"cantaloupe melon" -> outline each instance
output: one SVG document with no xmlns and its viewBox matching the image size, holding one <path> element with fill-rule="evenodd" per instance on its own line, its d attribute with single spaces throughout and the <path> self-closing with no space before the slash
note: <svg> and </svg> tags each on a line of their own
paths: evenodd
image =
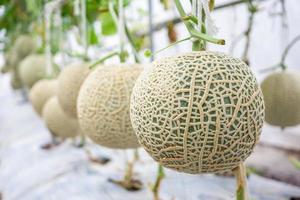
<svg viewBox="0 0 300 200">
<path fill-rule="evenodd" d="M 46 59 L 44 55 L 33 54 L 29 56 L 28 56 L 23 60 L 21 62 L 19 68 L 21 81 L 29 88 L 30 88 L 38 81 L 46 77 Z"/>
<path fill-rule="evenodd" d="M 103 146 L 111 148 L 123 149 L 140 147 L 131 125 L 129 113 L 130 99 L 132 89 L 137 78 L 142 70 L 141 65 L 118 65 L 116 66 L 105 66 L 96 68 L 85 80 L 80 90 L 77 103 L 77 107 L 79 122 L 83 132 L 95 142 Z"/>
<path fill-rule="evenodd" d="M 58 81 L 55 79 L 49 80 L 51 79 L 44 79 L 35 83 L 33 87 L 31 89 L 29 95 L 29 99 L 34 109 L 38 114 L 38 115 L 42 115 L 42 110 L 47 100 L 53 96 L 55 96 L 57 93 L 57 89 Z"/>
<path fill-rule="evenodd" d="M 80 134 L 80 128 L 77 119 L 71 118 L 65 114 L 60 105 L 56 96 L 52 96 L 46 103 L 44 107 L 42 112 L 42 116 L 44 120 L 46 125 L 52 134 L 55 136 L 63 138 L 67 138 L 74 137 Z"/>
<path fill-rule="evenodd" d="M 133 89 L 131 103 L 131 118 L 133 127 L 141 144 L 150 155 L 163 166 L 182 172 L 194 174 L 199 173 L 215 173 L 234 169 L 250 155 L 260 135 L 264 117 L 264 105 L 262 92 L 253 74 L 248 66 L 239 59 L 220 53 L 203 51 L 199 51 L 166 58 L 154 62 L 152 67 L 142 73 Z"/>
<path fill-rule="evenodd" d="M 91 71 L 88 67 L 88 63 L 82 63 L 80 64 L 72 64 L 66 67 L 60 74 L 58 78 L 58 93 L 57 95 L 62 108 L 68 116 L 76 118 L 77 116 L 77 111 L 76 107 L 77 103 L 77 99 L 81 85 L 90 72 Z"/>
<path fill-rule="evenodd" d="M 17 54 L 19 58 L 23 59 L 24 58 L 35 51 L 36 49 L 36 42 L 32 36 L 28 35 L 22 35 L 18 37 L 15 42 L 13 48 L 14 53 L 16 53 Z"/>
<path fill-rule="evenodd" d="M 283 71 L 281 72 L 277 72 L 270 75 L 262 82 L 261 86 L 265 101 L 266 109 L 266 115 L 265 119 L 269 124 L 282 127 L 282 128 L 290 126 L 294 126 L 300 124 L 300 105 L 299 107 L 300 99 L 300 74 L 297 72 L 291 72 Z"/>
</svg>

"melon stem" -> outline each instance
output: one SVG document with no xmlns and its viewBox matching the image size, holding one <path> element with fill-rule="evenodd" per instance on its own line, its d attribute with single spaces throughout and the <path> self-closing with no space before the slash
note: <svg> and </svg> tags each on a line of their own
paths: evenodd
<svg viewBox="0 0 300 200">
<path fill-rule="evenodd" d="M 156 180 L 154 184 L 151 189 L 153 193 L 154 200 L 160 200 L 159 196 L 159 192 L 161 184 L 162 181 L 165 176 L 164 170 L 162 166 L 163 165 L 158 164 L 158 168 L 157 173 Z"/>
<path fill-rule="evenodd" d="M 247 183 L 246 168 L 244 163 L 241 163 L 237 168 L 232 171 L 235 173 L 236 179 L 236 184 L 237 182 L 236 189 L 236 200 L 249 200 L 248 195 Z"/>
<path fill-rule="evenodd" d="M 184 10 L 182 5 L 180 2 L 180 0 L 174 0 L 175 2 L 176 7 L 181 17 L 183 22 L 185 25 L 191 36 L 195 39 L 193 43 L 193 50 L 203 50 L 204 46 L 204 42 L 208 42 L 216 44 L 223 45 L 225 44 L 225 40 L 223 39 L 217 39 L 210 36 L 205 33 L 199 31 L 195 29 L 194 24 L 190 20 L 186 20 L 187 16 L 188 16 Z M 193 22 L 196 21 L 196 18 L 192 17 L 194 18 L 191 18 Z M 203 16 L 202 20 L 205 19 L 205 16 Z M 203 31 L 204 31 L 204 29 L 200 30 Z"/>
<path fill-rule="evenodd" d="M 288 54 L 292 47 L 299 41 L 300 41 L 300 35 L 297 36 L 288 44 L 284 50 L 282 55 L 280 64 L 279 66 L 284 70 L 288 67 L 285 65 L 285 61 Z"/>
<path fill-rule="evenodd" d="M 79 147 L 84 147 L 86 143 L 85 137 L 82 133 L 80 136 L 80 142 L 78 146 Z"/>
<path fill-rule="evenodd" d="M 89 66 L 90 69 L 94 69 L 97 65 L 102 63 L 108 59 L 117 55 L 119 55 L 119 53 L 117 52 L 114 52 L 110 53 L 101 58 L 93 63 Z"/>
<path fill-rule="evenodd" d="M 127 160 L 126 163 L 126 167 L 124 176 L 122 180 L 117 180 L 109 179 L 109 181 L 118 185 L 124 188 L 129 191 L 136 191 L 141 189 L 142 187 L 142 182 L 133 178 L 134 172 L 134 165 L 138 159 L 137 148 L 134 152 L 133 158 L 131 161 Z"/>
</svg>

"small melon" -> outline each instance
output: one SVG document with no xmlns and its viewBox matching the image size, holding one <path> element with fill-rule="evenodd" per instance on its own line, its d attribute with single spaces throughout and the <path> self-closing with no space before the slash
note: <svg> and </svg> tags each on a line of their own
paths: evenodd
<svg viewBox="0 0 300 200">
<path fill-rule="evenodd" d="M 117 66 L 108 66 L 96 68 L 85 80 L 80 90 L 77 103 L 77 108 L 79 121 L 82 131 L 96 143 L 106 147 L 119 149 L 136 148 L 140 146 L 131 125 L 129 113 L 130 99 L 133 86 L 142 69 L 141 65 L 119 65 Z"/>
<path fill-rule="evenodd" d="M 46 59 L 44 55 L 33 54 L 28 56 L 23 60 L 22 60 L 19 67 L 20 69 L 20 76 L 23 83 L 29 88 L 30 88 L 38 81 L 46 77 Z"/>
<path fill-rule="evenodd" d="M 44 107 L 42 112 L 42 116 L 44 120 L 46 125 L 50 131 L 53 135 L 58 137 L 65 138 L 74 137 L 80 134 L 80 128 L 77 119 L 71 118 L 65 114 L 60 105 L 56 96 L 52 96 L 46 103 Z"/>
<path fill-rule="evenodd" d="M 52 80 L 42 79 L 44 80 L 40 80 L 34 84 L 34 85 L 31 89 L 29 95 L 29 99 L 34 109 L 38 114 L 38 115 L 42 115 L 42 110 L 44 106 L 48 99 L 57 94 L 57 89 L 58 81 L 54 79 Z"/>
<path fill-rule="evenodd" d="M 85 63 L 81 64 L 72 64 L 63 69 L 58 78 L 58 93 L 57 95 L 62 108 L 68 116 L 76 118 L 77 116 L 77 111 L 76 107 L 77 103 L 77 99 L 81 85 L 90 72 L 91 71 L 88 67 L 88 63 Z"/>
<path fill-rule="evenodd" d="M 284 127 L 293 126 L 300 124 L 300 105 L 299 107 L 300 99 L 300 74 L 296 72 L 289 72 L 284 71 L 280 72 L 274 73 L 270 75 L 262 82 L 261 86 L 265 101 L 266 109 L 266 115 L 265 119 L 267 123 L 284 128 Z"/>
<path fill-rule="evenodd" d="M 35 51 L 36 49 L 36 42 L 32 36 L 26 35 L 20 35 L 16 40 L 14 44 L 13 51 L 17 54 L 19 58 L 23 59 L 24 58 Z"/>
<path fill-rule="evenodd" d="M 131 104 L 131 121 L 140 143 L 151 156 L 163 166 L 182 172 L 194 174 L 201 173 L 214 173 L 232 170 L 245 160 L 251 153 L 260 136 L 264 117 L 264 104 L 262 92 L 253 74 L 248 66 L 240 60 L 224 54 L 215 52 L 199 51 L 166 58 L 154 62 L 151 68 L 144 71 L 136 83 L 132 93 Z"/>
</svg>

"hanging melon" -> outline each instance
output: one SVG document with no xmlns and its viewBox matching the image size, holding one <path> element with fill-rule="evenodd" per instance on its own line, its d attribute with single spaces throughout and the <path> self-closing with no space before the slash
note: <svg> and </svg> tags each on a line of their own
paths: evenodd
<svg viewBox="0 0 300 200">
<path fill-rule="evenodd" d="M 16 40 L 14 44 L 13 50 L 15 54 L 17 54 L 20 59 L 22 59 L 24 58 L 35 51 L 36 49 L 36 43 L 33 37 L 28 35 L 20 35 Z"/>
<path fill-rule="evenodd" d="M 57 80 L 54 79 L 52 80 L 43 79 L 34 84 L 30 91 L 29 96 L 30 101 L 35 111 L 40 115 L 42 114 L 42 110 L 45 104 L 49 98 L 56 95 L 57 91 Z"/>
<path fill-rule="evenodd" d="M 58 95 L 57 95 L 62 108 L 68 116 L 76 118 L 77 116 L 77 111 L 76 107 L 77 103 L 77 99 L 80 88 L 83 82 L 90 72 L 91 71 L 88 67 L 88 63 L 84 63 L 82 64 L 73 64 L 69 66 L 66 67 L 60 74 L 58 80 Z"/>
<path fill-rule="evenodd" d="M 42 112 L 42 116 L 44 120 L 46 125 L 52 134 L 55 136 L 63 138 L 75 137 L 75 136 L 79 135 L 80 131 L 80 128 L 77 119 L 71 118 L 65 114 L 60 105 L 56 96 L 52 96 L 46 103 L 44 107 Z"/>
<path fill-rule="evenodd" d="M 247 65 L 240 60 L 221 53 L 203 51 L 199 51 L 166 58 L 154 62 L 152 67 L 142 73 L 133 89 L 131 103 L 131 118 L 133 127 L 140 143 L 153 158 L 165 167 L 192 174 L 201 173 L 215 173 L 234 169 L 250 155 L 260 135 L 264 117 L 264 104 L 261 90 L 253 74 Z"/>
<path fill-rule="evenodd" d="M 22 82 L 23 83 L 28 87 L 31 88 L 37 81 L 46 77 L 46 59 L 44 55 L 32 54 L 24 59 L 20 64 L 20 69 L 19 69 Z"/>
<path fill-rule="evenodd" d="M 262 82 L 261 86 L 265 101 L 266 109 L 266 115 L 265 119 L 269 124 L 282 127 L 282 128 L 290 126 L 294 126 L 300 124 L 300 109 L 299 105 L 300 99 L 300 74 L 296 72 L 290 73 L 292 72 L 281 71 L 283 72 L 274 73 L 270 75 Z"/>
<path fill-rule="evenodd" d="M 115 66 L 98 67 L 87 77 L 82 86 L 78 97 L 77 106 L 78 116 L 80 125 L 84 133 L 88 136 L 95 142 L 106 147 L 123 149 L 130 148 L 135 148 L 139 146 L 136 136 L 132 128 L 130 120 L 129 112 L 130 98 L 132 89 L 137 78 L 142 70 L 140 65 L 121 65 Z"/>
</svg>

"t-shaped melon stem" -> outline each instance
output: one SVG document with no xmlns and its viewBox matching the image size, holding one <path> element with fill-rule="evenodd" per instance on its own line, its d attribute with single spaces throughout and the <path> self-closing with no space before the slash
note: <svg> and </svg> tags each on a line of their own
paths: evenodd
<svg viewBox="0 0 300 200">
<path fill-rule="evenodd" d="M 124 188 L 129 191 L 136 191 L 141 189 L 142 187 L 142 182 L 133 178 L 134 172 L 134 165 L 138 160 L 139 158 L 138 153 L 136 148 L 134 151 L 133 160 L 129 161 L 129 160 L 126 161 L 126 165 L 125 174 L 123 180 L 117 180 L 109 179 L 109 181 L 118 185 Z"/>
<path fill-rule="evenodd" d="M 237 185 L 236 186 L 236 200 L 248 200 L 249 198 L 248 194 L 247 183 L 246 168 L 244 163 L 240 163 L 238 167 L 233 170 L 234 174 L 235 173 Z"/>
</svg>

